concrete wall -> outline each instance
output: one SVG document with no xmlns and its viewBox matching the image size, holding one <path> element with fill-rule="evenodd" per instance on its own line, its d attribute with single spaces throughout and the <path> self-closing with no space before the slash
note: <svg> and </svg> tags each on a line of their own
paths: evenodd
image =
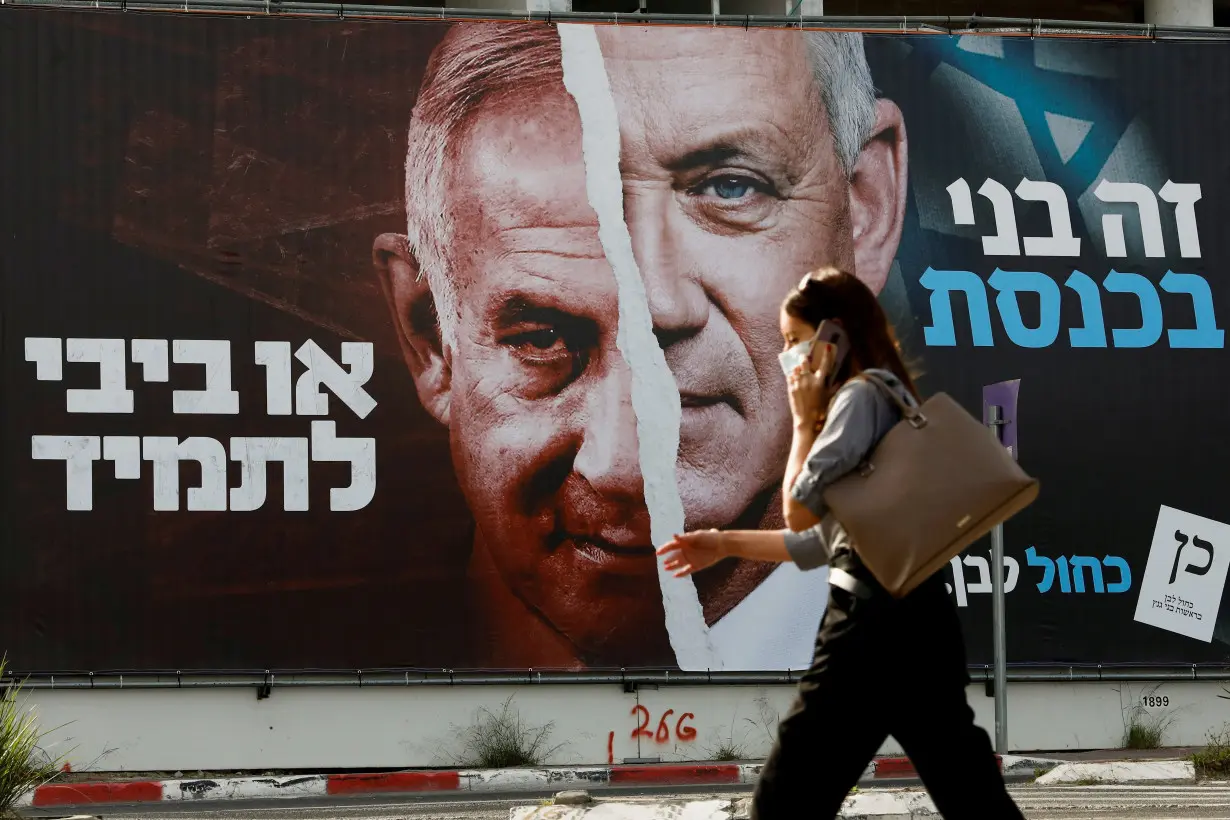
<svg viewBox="0 0 1230 820">
<path fill-rule="evenodd" d="M 609 685 L 543 685 L 392 688 L 276 688 L 268 699 L 258 701 L 252 689 L 64 691 L 39 690 L 28 694 L 45 728 L 53 730 L 44 746 L 56 754 L 66 753 L 75 770 L 182 771 L 215 770 L 353 769 L 456 766 L 465 763 L 465 736 L 484 708 L 498 713 L 507 700 L 529 729 L 552 725 L 547 745 L 555 748 L 548 762 L 556 764 L 601 764 L 639 758 L 684 761 L 712 759 L 723 746 L 735 746 L 749 759 L 766 755 L 778 717 L 789 707 L 792 687 L 666 687 L 630 693 Z M 1194 681 L 1159 684 L 1013 684 L 1010 689 L 1010 751 L 1109 748 L 1120 746 L 1126 723 L 1136 714 L 1165 723 L 1166 745 L 1200 745 L 1209 731 L 1230 721 L 1230 701 L 1221 700 L 1222 684 Z M 980 725 L 992 730 L 993 702 L 979 685 L 967 693 Z M 910 681 L 901 681 L 901 698 L 910 698 Z M 884 752 L 901 751 L 891 740 Z"/>
<path fill-rule="evenodd" d="M 1144 0 L 1144 14 L 1145 22 L 1160 25 L 1200 27 L 1213 26 L 1214 4 L 1213 0 Z"/>
</svg>

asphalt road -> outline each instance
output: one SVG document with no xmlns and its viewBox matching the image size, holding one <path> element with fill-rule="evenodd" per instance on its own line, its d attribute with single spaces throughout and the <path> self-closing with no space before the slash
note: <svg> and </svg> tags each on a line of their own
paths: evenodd
<svg viewBox="0 0 1230 820">
<path fill-rule="evenodd" d="M 1013 789 L 1013 794 L 1026 818 L 1041 820 L 1109 820 L 1116 818 L 1138 820 L 1230 820 L 1230 787 L 1220 784 L 1171 787 L 1138 786 L 1134 787 L 1100 786 L 1072 787 L 1045 787 L 1027 786 Z"/>
<path fill-rule="evenodd" d="M 457 800 L 455 795 L 444 797 L 387 798 L 380 800 L 341 800 L 238 802 L 232 803 L 208 802 L 154 806 L 112 807 L 89 813 L 104 818 L 141 818 L 147 820 L 340 820 L 508 820 L 510 807 L 536 804 L 541 800 L 509 795 Z M 1011 790 L 1028 820 L 1230 820 L 1230 785 L 1206 785 L 1175 787 L 1117 787 L 1113 786 L 1041 787 L 1016 785 Z M 710 788 L 682 794 L 679 790 L 659 791 L 657 797 L 674 800 L 747 794 L 745 787 L 718 793 Z M 604 799 L 636 798 L 639 803 L 647 796 L 646 790 L 626 791 L 616 795 L 605 789 L 599 796 Z M 64 817 L 67 812 L 41 812 L 33 816 Z"/>
</svg>

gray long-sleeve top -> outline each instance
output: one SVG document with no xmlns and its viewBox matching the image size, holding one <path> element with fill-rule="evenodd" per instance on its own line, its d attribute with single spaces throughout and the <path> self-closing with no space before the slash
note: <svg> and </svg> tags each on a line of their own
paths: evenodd
<svg viewBox="0 0 1230 820">
<path fill-rule="evenodd" d="M 897 405 L 871 382 L 855 379 L 842 386 L 832 401 L 824 427 L 814 443 L 803 467 L 791 488 L 791 496 L 814 513 L 821 520 L 817 525 L 801 532 L 783 531 L 788 553 L 801 570 L 810 570 L 828 564 L 834 554 L 851 548 L 849 536 L 830 513 L 822 496 L 827 488 L 860 464 L 902 416 Z M 896 375 L 887 370 L 876 369 L 868 371 L 879 377 L 911 406 L 918 404 Z"/>
</svg>

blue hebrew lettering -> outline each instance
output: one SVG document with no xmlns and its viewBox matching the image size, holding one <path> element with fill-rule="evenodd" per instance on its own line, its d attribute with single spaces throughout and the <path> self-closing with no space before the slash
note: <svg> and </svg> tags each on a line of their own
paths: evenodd
<svg viewBox="0 0 1230 820">
<path fill-rule="evenodd" d="M 1199 576 L 1207 575 L 1211 567 L 1214 559 L 1214 552 L 1212 544 L 1202 539 L 1198 536 L 1191 538 L 1191 545 L 1207 554 L 1208 560 L 1206 565 L 1188 564 L 1183 571 Z M 1183 550 L 1188 543 L 1188 536 L 1177 530 L 1174 536 L 1178 544 L 1169 584 L 1174 584 L 1176 579 Z"/>
<path fill-rule="evenodd" d="M 1068 561 L 1066 557 L 1062 556 L 1055 560 L 1057 567 L 1061 593 L 1071 593 L 1072 589 Z"/>
<path fill-rule="evenodd" d="M 1069 329 L 1070 344 L 1074 348 L 1106 348 L 1107 342 L 1101 300 L 1101 292 L 1096 282 L 1084 272 L 1077 270 L 1065 281 L 1065 286 L 1075 291 L 1079 295 L 1084 322 L 1084 327 Z"/>
<path fill-rule="evenodd" d="M 1160 298 L 1153 284 L 1146 277 L 1133 273 L 1122 273 L 1112 270 L 1107 276 L 1103 283 L 1104 288 L 1110 293 L 1130 293 L 1137 296 L 1140 304 L 1142 319 L 1141 327 L 1134 329 L 1112 329 L 1113 346 L 1123 348 L 1141 348 L 1153 346 L 1161 338 L 1163 323 Z"/>
<path fill-rule="evenodd" d="M 955 346 L 956 342 L 950 294 L 958 290 L 965 294 L 969 313 L 974 346 L 986 347 L 993 346 L 993 340 L 988 302 L 984 284 L 980 277 L 970 271 L 941 271 L 928 267 L 920 279 L 920 284 L 931 291 L 930 302 L 933 324 L 924 327 L 924 338 L 927 346 Z"/>
<path fill-rule="evenodd" d="M 1205 278 L 1197 274 L 1168 272 L 1160 281 L 1160 288 L 1169 293 L 1185 293 L 1190 295 L 1193 302 L 1195 321 L 1195 328 L 1168 329 L 1169 344 L 1173 348 L 1225 348 L 1224 330 L 1217 328 L 1210 288 Z"/>
<path fill-rule="evenodd" d="M 1044 593 L 1048 592 L 1053 584 L 1055 575 L 1055 566 L 1052 560 L 1044 556 L 1037 555 L 1035 548 L 1031 545 L 1025 552 L 1027 565 L 1044 568 L 1043 580 L 1037 584 L 1039 592 Z"/>
<path fill-rule="evenodd" d="M 1120 570 L 1120 581 L 1116 582 L 1112 582 L 1107 585 L 1107 592 L 1114 594 L 1126 592 L 1131 588 L 1131 573 L 1130 568 L 1126 560 L 1121 557 L 1115 556 L 1105 556 L 1102 563 L 1108 568 L 1115 567 Z"/>
<path fill-rule="evenodd" d="M 1004 271 L 997 268 L 987 282 L 998 291 L 996 302 L 1006 333 L 1012 342 L 1023 348 L 1044 348 L 1053 344 L 1059 334 L 1061 297 L 1058 285 L 1048 276 L 1039 272 Z M 1038 294 L 1040 302 L 1040 318 L 1038 328 L 1027 328 L 1022 319 L 1017 294 L 1021 292 L 1032 292 Z"/>
<path fill-rule="evenodd" d="M 1087 568 L 1090 572 L 1094 593 L 1105 593 L 1105 588 L 1100 563 L 1096 558 L 1085 556 L 1072 556 L 1070 562 L 1072 567 L 1073 585 L 1076 593 L 1085 593 L 1084 574 L 1082 570 Z"/>
</svg>

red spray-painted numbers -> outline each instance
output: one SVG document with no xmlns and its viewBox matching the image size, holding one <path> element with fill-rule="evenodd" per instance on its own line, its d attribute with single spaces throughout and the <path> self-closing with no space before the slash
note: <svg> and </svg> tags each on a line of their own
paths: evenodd
<svg viewBox="0 0 1230 820">
<path fill-rule="evenodd" d="M 675 712 L 669 709 L 662 715 L 655 731 L 651 731 L 649 727 L 652 720 L 649 710 L 645 706 L 637 704 L 631 711 L 632 715 L 641 714 L 641 724 L 631 732 L 631 739 L 637 739 L 641 737 L 649 738 L 660 744 L 669 742 L 672 735 L 671 727 L 668 721 Z M 674 736 L 678 741 L 689 742 L 695 739 L 697 735 L 696 729 L 690 725 L 685 725 L 686 721 L 694 719 L 694 714 L 685 711 L 674 723 Z"/>
</svg>

